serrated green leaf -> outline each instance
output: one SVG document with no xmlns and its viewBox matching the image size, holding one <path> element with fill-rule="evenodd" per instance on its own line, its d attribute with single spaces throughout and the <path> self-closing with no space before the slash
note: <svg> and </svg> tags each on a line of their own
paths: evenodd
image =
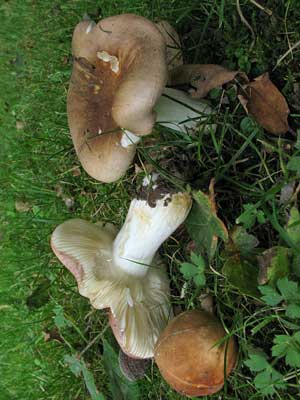
<svg viewBox="0 0 300 400">
<path fill-rule="evenodd" d="M 276 335 L 273 342 L 274 342 L 274 344 L 272 348 L 272 356 L 275 357 L 281 357 L 285 355 L 288 348 L 290 344 L 291 337 L 288 335 Z"/>
<path fill-rule="evenodd" d="M 205 251 L 210 259 L 212 258 L 216 250 L 217 242 L 217 237 L 225 241 L 228 239 L 228 232 L 223 222 L 217 217 L 215 205 L 212 194 L 210 196 L 200 191 L 193 194 L 194 202 L 192 209 L 186 221 L 186 226 L 189 234 L 196 243 L 198 248 Z"/>
<path fill-rule="evenodd" d="M 242 260 L 238 257 L 233 256 L 228 258 L 223 266 L 222 271 L 228 281 L 234 286 L 239 289 L 241 293 L 248 295 L 255 296 L 259 296 L 259 292 L 257 288 L 258 269 L 247 261 L 246 260 Z"/>
<path fill-rule="evenodd" d="M 202 256 L 198 256 L 194 253 L 192 253 L 191 257 L 193 262 L 197 262 L 196 266 L 195 264 L 185 262 L 180 265 L 180 271 L 183 275 L 185 279 L 189 280 L 193 279 L 194 282 L 196 286 L 200 287 L 205 285 L 206 280 L 204 271 L 205 269 L 205 262 Z"/>
<path fill-rule="evenodd" d="M 286 316 L 293 319 L 300 319 L 300 306 L 296 304 L 292 303 L 286 306 Z"/>
<path fill-rule="evenodd" d="M 298 156 L 293 156 L 289 161 L 287 165 L 287 169 L 294 172 L 299 172 L 300 170 L 300 157 Z"/>
<path fill-rule="evenodd" d="M 185 262 L 180 265 L 180 272 L 183 274 L 184 278 L 188 280 L 193 278 L 197 273 L 197 267 L 193 264 Z"/>
<path fill-rule="evenodd" d="M 294 368 L 299 368 L 300 366 L 300 353 L 297 348 L 293 345 L 291 345 L 287 350 L 285 360 L 286 364 Z"/>
<path fill-rule="evenodd" d="M 249 357 L 250 358 L 243 363 L 253 372 L 258 372 L 268 368 L 269 364 L 265 357 L 263 355 L 259 354 L 250 354 Z"/>
<path fill-rule="evenodd" d="M 198 274 L 193 277 L 193 279 L 195 283 L 196 286 L 201 287 L 205 285 L 206 281 L 205 275 L 203 274 L 198 273 Z"/>
<path fill-rule="evenodd" d="M 257 389 L 259 389 L 263 395 L 272 395 L 276 392 L 275 391 L 276 388 L 280 389 L 284 389 L 286 387 L 286 383 L 283 380 L 283 376 L 277 371 L 273 368 L 270 367 L 264 371 L 260 372 L 254 379 L 254 383 Z"/>
<path fill-rule="evenodd" d="M 244 206 L 243 204 L 244 212 L 236 219 L 236 223 L 238 224 L 242 224 L 243 225 L 245 229 L 249 229 L 255 224 L 257 211 L 254 205 L 252 204 L 245 204 Z"/>
<path fill-rule="evenodd" d="M 122 373 L 119 366 L 118 354 L 108 340 L 104 339 L 103 342 L 103 358 L 104 366 L 109 378 L 109 386 L 112 396 L 113 400 L 139 400 L 140 394 L 139 386 L 137 382 L 130 382 Z"/>
<path fill-rule="evenodd" d="M 259 286 L 258 288 L 262 295 L 263 295 L 261 298 L 265 303 L 271 306 L 275 306 L 279 304 L 283 299 L 283 297 L 272 287 L 266 285 L 264 286 Z"/>
<path fill-rule="evenodd" d="M 296 282 L 290 280 L 286 277 L 282 278 L 277 281 L 277 286 L 282 295 L 286 301 L 291 302 L 295 302 L 300 301 L 300 293 L 298 285 Z"/>
<path fill-rule="evenodd" d="M 191 261 L 202 271 L 204 271 L 205 267 L 205 262 L 204 258 L 200 255 L 195 254 L 197 253 L 192 252 L 191 255 Z"/>
</svg>

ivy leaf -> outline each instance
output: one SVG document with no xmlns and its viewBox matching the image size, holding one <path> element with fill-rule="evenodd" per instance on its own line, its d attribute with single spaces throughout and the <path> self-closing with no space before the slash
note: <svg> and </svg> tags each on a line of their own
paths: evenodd
<svg viewBox="0 0 300 400">
<path fill-rule="evenodd" d="M 228 232 L 223 222 L 218 218 L 214 196 L 214 182 L 212 179 L 209 189 L 209 194 L 205 194 L 201 190 L 193 194 L 194 202 L 192 209 L 186 221 L 186 225 L 188 232 L 192 239 L 196 242 L 197 246 L 200 250 L 205 250 L 210 260 L 214 255 L 216 250 L 218 238 L 219 238 L 225 241 L 228 239 Z"/>
<path fill-rule="evenodd" d="M 180 265 L 180 270 L 186 280 L 191 280 L 192 278 L 196 286 L 200 287 L 205 285 L 206 280 L 204 272 L 205 270 L 205 261 L 201 255 L 196 255 L 196 254 L 192 252 L 191 257 L 192 263 L 185 262 Z"/>
<path fill-rule="evenodd" d="M 257 287 L 257 283 L 258 269 L 245 260 L 241 260 L 240 257 L 232 256 L 227 259 L 222 269 L 222 272 L 230 283 L 234 286 L 239 289 L 241 293 L 257 297 L 259 294 Z"/>
<path fill-rule="evenodd" d="M 267 286 L 259 286 L 258 288 L 262 295 L 262 299 L 267 305 L 274 306 L 278 305 L 283 299 L 283 297 L 272 287 L 265 285 Z"/>
</svg>

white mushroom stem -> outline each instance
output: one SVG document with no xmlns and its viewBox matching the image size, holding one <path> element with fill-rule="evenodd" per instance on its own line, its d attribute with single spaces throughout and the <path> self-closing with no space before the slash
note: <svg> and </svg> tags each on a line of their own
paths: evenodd
<svg viewBox="0 0 300 400">
<path fill-rule="evenodd" d="M 188 193 L 177 193 L 175 194 L 168 194 L 156 201 L 155 207 L 151 207 L 146 200 L 140 200 L 134 199 L 131 203 L 130 208 L 125 223 L 116 238 L 113 245 L 113 258 L 114 264 L 127 273 L 136 276 L 144 276 L 150 267 L 156 252 L 160 246 L 177 228 L 186 218 L 190 209 L 191 203 L 191 199 Z"/>
<path fill-rule="evenodd" d="M 157 114 L 156 122 L 162 125 L 180 132 L 185 132 L 189 129 L 193 129 L 202 123 L 206 123 L 209 116 L 212 112 L 211 107 L 204 101 L 192 99 L 188 94 L 183 91 L 171 88 L 165 88 L 163 94 L 157 102 L 154 108 Z"/>
</svg>

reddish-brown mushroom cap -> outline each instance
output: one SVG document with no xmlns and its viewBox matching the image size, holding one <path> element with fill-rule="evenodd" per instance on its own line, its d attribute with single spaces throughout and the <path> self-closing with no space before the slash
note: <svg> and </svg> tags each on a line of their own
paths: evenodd
<svg viewBox="0 0 300 400">
<path fill-rule="evenodd" d="M 204 311 L 192 310 L 180 314 L 170 322 L 161 335 L 155 347 L 155 360 L 165 380 L 177 391 L 183 394 L 193 396 L 202 396 L 214 393 L 221 389 L 224 383 L 224 362 L 226 353 L 226 376 L 235 367 L 237 356 L 237 351 L 234 339 L 232 338 L 228 341 L 227 348 L 224 342 L 218 346 L 217 343 L 225 336 L 225 332 L 220 322 L 212 315 Z"/>
<path fill-rule="evenodd" d="M 81 162 L 86 171 L 94 178 L 104 182 L 114 181 L 123 175 L 133 159 L 135 152 L 135 138 L 132 134 L 139 136 L 151 133 L 156 117 L 153 107 L 160 96 L 167 81 L 166 50 L 164 39 L 154 24 L 145 18 L 131 14 L 123 14 L 101 20 L 98 24 L 88 21 L 83 21 L 76 26 L 73 36 L 72 46 L 74 59 L 74 65 L 68 95 L 67 106 L 69 126 L 76 151 Z"/>
</svg>

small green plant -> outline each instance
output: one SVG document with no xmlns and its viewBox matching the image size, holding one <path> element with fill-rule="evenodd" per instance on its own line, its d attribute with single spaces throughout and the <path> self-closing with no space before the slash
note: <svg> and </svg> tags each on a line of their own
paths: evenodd
<svg viewBox="0 0 300 400">
<path fill-rule="evenodd" d="M 193 281 L 197 287 L 202 287 L 204 286 L 206 282 L 205 273 L 205 262 L 204 258 L 200 255 L 196 255 L 193 251 L 191 254 L 191 263 L 185 262 L 181 263 L 180 266 L 180 270 L 186 280 L 190 281 L 193 280 Z"/>
</svg>

